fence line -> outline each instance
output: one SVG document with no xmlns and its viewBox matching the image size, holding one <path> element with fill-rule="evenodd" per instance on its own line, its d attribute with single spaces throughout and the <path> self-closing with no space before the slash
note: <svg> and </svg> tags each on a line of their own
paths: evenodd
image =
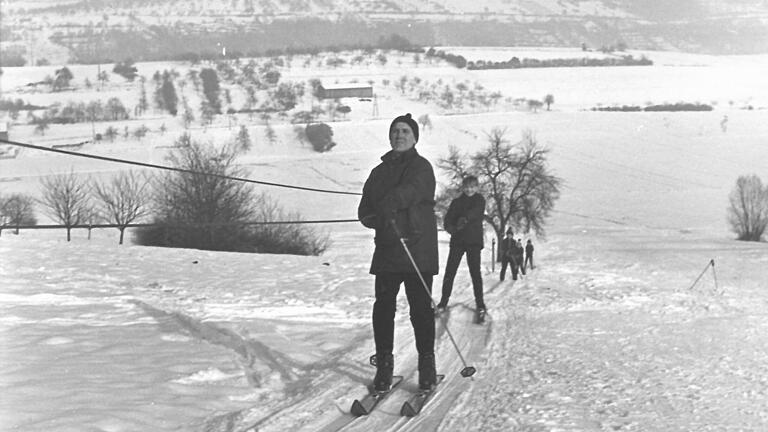
<svg viewBox="0 0 768 432">
<path fill-rule="evenodd" d="M 360 222 L 356 219 L 343 219 L 341 220 L 312 220 L 306 221 L 302 220 L 288 221 L 253 221 L 233 222 L 219 223 L 211 222 L 207 223 L 203 222 L 197 223 L 142 223 L 120 224 L 90 224 L 56 225 L 52 224 L 44 225 L 18 225 L 8 224 L 0 225 L 0 233 L 4 230 L 23 230 L 46 229 L 88 229 L 111 228 L 138 228 L 161 227 L 180 227 L 184 228 L 193 227 L 215 227 L 238 226 L 263 225 L 319 224 Z"/>
</svg>

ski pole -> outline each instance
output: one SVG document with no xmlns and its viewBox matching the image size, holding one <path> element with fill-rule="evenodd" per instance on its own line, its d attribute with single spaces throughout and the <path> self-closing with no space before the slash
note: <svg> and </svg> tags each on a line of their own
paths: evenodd
<svg viewBox="0 0 768 432">
<path fill-rule="evenodd" d="M 709 269 L 710 265 L 713 265 L 713 260 L 711 260 L 705 267 L 705 268 L 688 289 L 689 290 L 693 289 L 698 282 L 708 269 Z"/>
<path fill-rule="evenodd" d="M 496 250 L 496 239 L 494 238 L 492 239 L 491 258 L 492 273 L 495 273 Z"/>
<path fill-rule="evenodd" d="M 394 218 L 390 223 L 406 253 L 420 280 L 424 289 L 428 295 L 428 296 L 433 307 L 437 306 L 435 303 L 427 283 L 424 279 L 421 272 L 410 251 L 404 239 L 396 225 Z M 476 368 L 472 366 L 468 366 L 455 340 L 446 323 L 445 325 L 445 329 L 464 367 L 463 368 L 460 373 L 465 378 L 474 375 Z"/>
<path fill-rule="evenodd" d="M 715 293 L 718 293 L 719 291 L 718 283 L 717 281 L 717 277 L 715 269 L 715 263 L 714 259 L 710 259 L 712 260 L 710 261 L 713 275 L 715 287 Z"/>
</svg>

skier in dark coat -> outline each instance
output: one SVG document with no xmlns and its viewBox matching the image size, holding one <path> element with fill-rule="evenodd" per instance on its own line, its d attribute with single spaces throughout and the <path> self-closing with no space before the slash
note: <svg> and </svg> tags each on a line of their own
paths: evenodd
<svg viewBox="0 0 768 432">
<path fill-rule="evenodd" d="M 483 283 L 480 266 L 481 251 L 484 247 L 483 238 L 483 220 L 485 212 L 485 198 L 478 193 L 479 186 L 478 179 L 473 176 L 467 176 L 462 183 L 463 193 L 452 201 L 444 218 L 444 227 L 451 235 L 449 251 L 442 287 L 442 296 L 437 308 L 442 309 L 446 308 L 451 294 L 456 273 L 462 257 L 466 253 L 466 258 L 472 282 L 476 308 L 479 313 L 484 313 L 485 307 L 483 296 Z"/>
<path fill-rule="evenodd" d="M 501 259 L 500 281 L 504 281 L 507 267 L 510 266 L 513 280 L 517 280 L 518 271 L 517 270 L 517 266 L 515 260 L 515 256 L 516 242 L 513 236 L 513 232 L 511 228 L 507 229 L 505 238 L 501 241 L 500 249 L 502 254 Z"/>
<path fill-rule="evenodd" d="M 373 308 L 373 327 L 376 350 L 377 373 L 374 379 L 374 386 L 377 391 L 386 391 L 391 387 L 394 361 L 393 357 L 394 321 L 396 309 L 396 298 L 402 283 L 405 287 L 419 360 L 418 364 L 420 388 L 427 389 L 435 385 L 436 377 L 434 349 L 435 329 L 434 312 L 431 295 L 432 279 L 439 271 L 436 220 L 434 212 L 436 182 L 432 165 L 417 152 L 414 146 L 418 140 L 418 124 L 408 114 L 395 118 L 390 126 L 389 137 L 392 150 L 381 157 L 382 162 L 372 170 L 364 186 L 357 217 L 366 227 L 375 229 L 375 247 L 370 271 L 375 277 L 375 302 Z M 423 286 L 418 274 L 401 243 L 398 234 L 402 235 L 427 287 Z"/>
<path fill-rule="evenodd" d="M 516 252 L 515 259 L 516 263 L 518 267 L 519 272 L 522 276 L 526 275 L 524 263 L 524 248 L 521 239 L 518 239 L 516 245 L 515 254 Z"/>
<path fill-rule="evenodd" d="M 527 267 L 527 266 L 530 262 L 530 269 L 534 269 L 533 257 L 534 247 L 530 239 L 528 239 L 525 248 L 525 260 L 523 268 Z"/>
</svg>

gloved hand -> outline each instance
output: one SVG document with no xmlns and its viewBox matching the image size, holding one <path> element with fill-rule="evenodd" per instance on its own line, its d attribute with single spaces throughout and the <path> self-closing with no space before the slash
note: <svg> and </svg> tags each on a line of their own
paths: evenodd
<svg viewBox="0 0 768 432">
<path fill-rule="evenodd" d="M 397 210 L 397 201 L 395 197 L 391 195 L 386 195 L 377 205 L 377 207 L 381 213 L 381 216 L 387 219 L 393 218 Z"/>
<path fill-rule="evenodd" d="M 456 231 L 460 231 L 461 230 L 465 227 L 468 221 L 466 217 L 459 217 L 456 224 Z"/>
<path fill-rule="evenodd" d="M 369 214 L 371 215 L 367 215 L 360 219 L 361 223 L 368 228 L 375 229 L 378 227 L 378 217 L 374 214 Z"/>
</svg>

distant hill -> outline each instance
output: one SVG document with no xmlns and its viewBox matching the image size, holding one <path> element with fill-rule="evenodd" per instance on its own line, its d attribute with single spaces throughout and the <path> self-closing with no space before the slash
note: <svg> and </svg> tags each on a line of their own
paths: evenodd
<svg viewBox="0 0 768 432">
<path fill-rule="evenodd" d="M 1 61 L 4 66 L 70 62 L 83 63 L 121 61 L 131 57 L 134 61 L 188 58 L 208 54 L 257 55 L 359 47 L 378 47 L 383 39 L 396 34 L 417 45 L 532 46 L 587 46 L 594 49 L 619 44 L 636 49 L 675 50 L 715 54 L 768 53 L 768 0 L 493 0 L 478 2 L 463 0 L 232 0 L 208 1 L 166 0 L 124 0 L 18 1 L 2 0 L 0 20 Z"/>
</svg>

